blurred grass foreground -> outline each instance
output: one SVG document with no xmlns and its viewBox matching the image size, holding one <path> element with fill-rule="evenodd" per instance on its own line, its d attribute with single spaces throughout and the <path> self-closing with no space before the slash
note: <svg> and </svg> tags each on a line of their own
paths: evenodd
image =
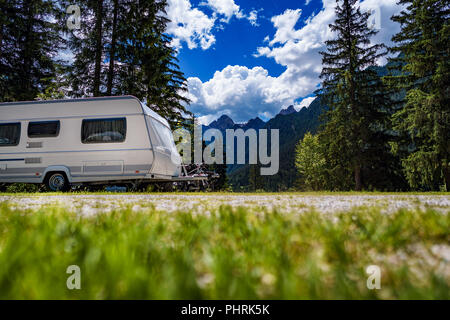
<svg viewBox="0 0 450 320">
<path fill-rule="evenodd" d="M 0 206 L 0 299 L 439 299 L 449 299 L 449 269 L 449 214 L 431 210 L 401 210 L 387 214 L 376 208 L 362 208 L 340 213 L 326 214 L 311 210 L 304 213 L 251 212 L 247 209 L 223 206 L 204 215 L 188 212 L 166 213 L 151 208 L 135 212 L 130 207 L 86 217 L 57 206 L 51 206 L 37 210 L 17 209 L 3 202 Z M 370 265 L 378 265 L 381 271 L 381 289 L 368 290 L 366 268 Z M 66 284 L 69 275 L 65 272 L 70 265 L 79 265 L 81 290 L 69 290 Z"/>
</svg>

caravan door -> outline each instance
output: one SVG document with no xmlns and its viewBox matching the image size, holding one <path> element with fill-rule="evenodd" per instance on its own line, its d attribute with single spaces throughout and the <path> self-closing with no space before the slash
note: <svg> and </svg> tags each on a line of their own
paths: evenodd
<svg viewBox="0 0 450 320">
<path fill-rule="evenodd" d="M 111 158 L 102 158 L 106 155 L 98 146 L 108 143 L 122 143 L 126 141 L 127 121 L 125 117 L 119 118 L 87 119 L 82 120 L 82 129 L 81 142 L 84 144 L 92 144 L 94 149 L 97 146 L 98 151 L 90 154 L 90 158 L 95 160 L 87 160 L 83 161 L 82 171 L 84 176 L 122 175 L 124 172 L 124 161 Z"/>
</svg>

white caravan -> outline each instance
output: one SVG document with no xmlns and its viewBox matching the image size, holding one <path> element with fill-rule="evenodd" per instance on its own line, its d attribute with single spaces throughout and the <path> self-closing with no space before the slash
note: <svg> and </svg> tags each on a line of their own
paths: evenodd
<svg viewBox="0 0 450 320">
<path fill-rule="evenodd" d="M 55 191 L 67 190 L 72 185 L 87 183 L 113 183 L 131 181 L 172 181 L 181 174 L 181 158 L 178 154 L 168 122 L 133 96 L 122 96 L 67 100 L 0 103 L 0 183 L 22 182 L 27 183 L 45 183 L 48 189 Z"/>
</svg>

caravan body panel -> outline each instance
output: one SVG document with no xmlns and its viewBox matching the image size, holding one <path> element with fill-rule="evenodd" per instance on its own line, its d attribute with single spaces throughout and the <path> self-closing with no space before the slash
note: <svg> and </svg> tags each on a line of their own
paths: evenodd
<svg viewBox="0 0 450 320">
<path fill-rule="evenodd" d="M 144 179 L 156 175 L 169 178 L 176 174 L 179 164 L 167 165 L 161 162 L 167 161 L 153 146 L 158 147 L 160 143 L 157 139 L 158 133 L 152 124 L 157 123 L 170 131 L 167 121 L 140 102 L 137 98 L 129 96 L 31 102 L 19 102 L 0 104 L 0 183 L 16 182 L 43 183 L 47 172 L 63 171 L 71 183 Z M 169 144 L 174 142 L 171 135 Z"/>
</svg>

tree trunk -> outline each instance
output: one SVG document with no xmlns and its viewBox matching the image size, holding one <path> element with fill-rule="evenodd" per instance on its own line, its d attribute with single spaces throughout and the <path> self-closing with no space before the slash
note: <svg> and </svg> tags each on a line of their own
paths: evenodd
<svg viewBox="0 0 450 320">
<path fill-rule="evenodd" d="M 447 193 L 449 190 L 450 192 L 450 168 L 446 163 L 443 168 L 444 180 Z"/>
<path fill-rule="evenodd" d="M 32 100 L 35 98 L 34 94 L 31 89 L 32 77 L 31 70 L 33 55 L 32 50 L 32 46 L 34 41 L 33 34 L 34 8 L 34 3 L 28 3 L 28 10 L 26 16 L 26 29 L 24 37 L 24 41 L 21 60 L 23 61 L 21 79 L 22 85 L 22 93 L 17 97 L 19 101 L 22 100 Z"/>
<path fill-rule="evenodd" d="M 113 22 L 112 31 L 111 46 L 109 54 L 110 61 L 109 62 L 108 78 L 107 89 L 107 95 L 110 96 L 112 95 L 112 91 L 114 72 L 114 66 L 116 53 L 117 31 L 117 27 L 118 5 L 118 1 L 120 0 L 114 0 L 114 5 Z"/>
<path fill-rule="evenodd" d="M 361 175 L 361 166 L 358 164 L 356 164 L 354 169 L 355 187 L 355 191 L 360 191 L 362 190 Z"/>
<path fill-rule="evenodd" d="M 2 56 L 2 52 L 1 50 L 3 46 L 3 29 L 4 27 L 2 23 L 0 26 L 0 57 Z"/>
<path fill-rule="evenodd" d="M 100 86 L 101 70 L 102 48 L 102 33 L 103 11 L 103 0 L 99 0 L 97 1 L 96 24 L 96 39 L 95 62 L 95 67 L 93 85 L 93 96 L 100 96 Z"/>
<path fill-rule="evenodd" d="M 349 94 L 351 115 L 350 116 L 350 124 L 352 137 L 348 137 L 352 140 L 353 147 L 359 149 L 358 138 L 358 134 L 360 131 L 357 125 L 359 118 L 359 113 L 357 109 L 358 104 L 358 100 L 356 96 L 356 88 L 357 86 L 356 79 L 355 62 L 358 58 L 353 45 L 351 22 L 352 19 L 350 15 L 351 13 L 351 6 L 349 2 L 345 0 L 343 5 L 346 7 L 347 17 L 347 24 L 348 40 L 347 38 L 348 51 L 349 67 L 348 71 L 350 75 L 349 82 Z M 361 167 L 358 152 L 356 152 L 355 156 L 357 163 L 354 168 L 355 190 L 360 192 L 362 188 L 361 177 Z"/>
</svg>

